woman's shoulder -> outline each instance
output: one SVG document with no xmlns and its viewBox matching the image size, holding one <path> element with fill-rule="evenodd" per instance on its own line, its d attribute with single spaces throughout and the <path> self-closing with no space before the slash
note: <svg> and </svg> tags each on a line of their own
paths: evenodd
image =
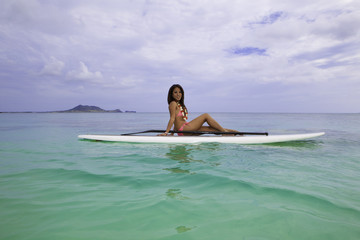
<svg viewBox="0 0 360 240">
<path fill-rule="evenodd" d="M 170 101 L 169 108 L 170 112 L 172 110 L 176 110 L 178 107 L 176 101 L 172 101 L 171 103 Z"/>
<path fill-rule="evenodd" d="M 177 106 L 177 102 L 175 101 L 171 101 L 169 105 L 169 107 Z"/>
</svg>

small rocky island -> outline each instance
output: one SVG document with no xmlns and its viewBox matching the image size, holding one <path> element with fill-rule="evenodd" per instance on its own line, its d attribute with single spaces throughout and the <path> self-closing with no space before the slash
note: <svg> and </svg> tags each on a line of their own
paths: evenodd
<svg viewBox="0 0 360 240">
<path fill-rule="evenodd" d="M 63 111 L 58 111 L 60 112 L 77 113 L 87 112 L 90 113 L 94 112 L 95 113 L 103 113 L 107 112 L 114 113 L 119 113 L 123 112 L 119 109 L 111 110 L 105 110 L 99 107 L 95 106 L 81 105 L 79 105 L 71 109 Z"/>
<path fill-rule="evenodd" d="M 105 110 L 101 108 L 94 106 L 83 105 L 79 105 L 71 109 L 63 111 L 54 111 L 38 112 L 34 112 L 30 111 L 26 112 L 0 112 L 1 113 L 122 113 L 123 111 L 119 110 L 121 109 L 109 110 Z M 126 113 L 136 113 L 136 111 L 128 111 L 128 110 L 124 112 Z"/>
<path fill-rule="evenodd" d="M 124 113 L 120 109 L 110 110 L 105 110 L 99 107 L 95 106 L 81 105 L 79 105 L 71 109 L 62 111 L 55 111 L 37 112 L 28 111 L 26 112 L 0 112 L 1 113 Z M 130 111 L 126 110 L 128 111 L 123 111 L 126 113 L 136 113 L 136 111 Z"/>
<path fill-rule="evenodd" d="M 95 106 L 81 105 L 79 105 L 71 109 L 63 111 L 59 111 L 57 112 L 72 113 L 122 113 L 123 111 L 119 110 L 121 109 L 109 110 L 105 110 L 99 107 Z M 134 113 L 137 111 L 124 111 L 127 113 Z"/>
</svg>

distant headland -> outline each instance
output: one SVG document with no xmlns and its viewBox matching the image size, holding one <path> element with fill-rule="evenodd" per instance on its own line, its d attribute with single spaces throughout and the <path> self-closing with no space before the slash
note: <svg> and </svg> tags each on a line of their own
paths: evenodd
<svg viewBox="0 0 360 240">
<path fill-rule="evenodd" d="M 63 111 L 57 111 L 60 112 L 77 113 L 81 113 L 85 112 L 89 113 L 93 112 L 98 113 L 103 113 L 107 112 L 116 113 L 120 113 L 124 112 L 119 109 L 111 110 L 105 110 L 99 107 L 95 106 L 81 105 L 79 105 L 71 109 Z"/>
<path fill-rule="evenodd" d="M 101 108 L 96 106 L 83 105 L 79 105 L 71 109 L 62 111 L 54 111 L 36 112 L 27 111 L 25 112 L 0 112 L 1 113 L 124 113 L 122 112 L 129 113 L 136 113 L 136 111 L 131 111 L 125 110 L 127 111 L 121 111 L 120 109 L 110 110 L 105 110 Z"/>
</svg>

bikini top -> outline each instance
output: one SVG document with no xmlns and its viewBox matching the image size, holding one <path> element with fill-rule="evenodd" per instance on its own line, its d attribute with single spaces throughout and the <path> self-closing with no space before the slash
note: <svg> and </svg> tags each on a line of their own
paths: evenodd
<svg viewBox="0 0 360 240">
<path fill-rule="evenodd" d="M 180 110 L 177 116 L 182 116 L 185 121 L 188 119 L 188 113 L 186 107 L 185 109 L 180 105 L 182 104 L 178 103 L 177 104 Z"/>
</svg>

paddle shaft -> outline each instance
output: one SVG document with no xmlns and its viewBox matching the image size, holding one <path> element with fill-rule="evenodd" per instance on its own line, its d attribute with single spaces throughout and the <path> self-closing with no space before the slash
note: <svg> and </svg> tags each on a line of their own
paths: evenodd
<svg viewBox="0 0 360 240">
<path fill-rule="evenodd" d="M 219 134 L 224 135 L 222 134 L 233 135 L 264 135 L 268 136 L 268 133 L 266 132 L 262 133 L 256 132 L 227 132 L 209 131 L 176 131 L 172 130 L 168 132 L 171 133 L 176 133 L 195 134 L 200 134 L 198 135 L 207 134 Z M 144 133 L 163 133 L 166 131 L 164 130 L 149 130 L 145 131 L 137 132 L 132 133 L 120 134 L 124 136 L 128 135 L 132 135 Z"/>
</svg>

